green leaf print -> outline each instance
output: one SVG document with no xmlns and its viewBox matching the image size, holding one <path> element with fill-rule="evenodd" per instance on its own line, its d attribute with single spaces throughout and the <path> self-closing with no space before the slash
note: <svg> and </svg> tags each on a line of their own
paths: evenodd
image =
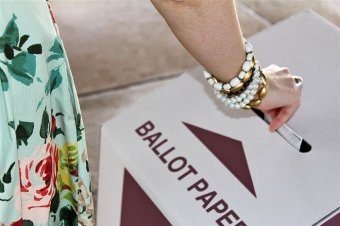
<svg viewBox="0 0 340 226">
<path fill-rule="evenodd" d="M 51 201 L 50 212 L 52 213 L 56 213 L 58 209 L 60 201 L 60 196 L 58 190 L 56 189 L 55 195 L 53 197 Z"/>
<path fill-rule="evenodd" d="M 44 99 L 44 97 L 42 98 L 41 99 L 38 103 L 36 110 L 37 112 L 38 110 L 42 104 Z"/>
<path fill-rule="evenodd" d="M 41 54 L 42 52 L 42 48 L 41 44 L 35 44 L 30 46 L 27 48 L 27 51 L 32 54 Z"/>
<path fill-rule="evenodd" d="M 0 66 L 0 77 L 2 89 L 2 91 L 7 91 L 9 87 L 8 82 L 8 81 L 7 77 L 5 73 L 1 68 Z"/>
<path fill-rule="evenodd" d="M 6 43 L 7 44 L 11 46 L 16 46 L 18 42 L 19 38 L 19 33 L 18 28 L 15 22 L 15 20 L 18 18 L 13 14 L 12 18 L 7 25 L 2 36 L 0 38 L 0 53 L 4 51 L 4 47 Z"/>
<path fill-rule="evenodd" d="M 73 208 L 69 206 L 67 207 L 63 207 L 60 211 L 60 220 L 62 221 L 64 226 L 69 226 L 78 225 L 77 219 L 77 215 Z"/>
<path fill-rule="evenodd" d="M 59 136 L 57 135 L 61 134 L 65 136 L 64 132 L 63 132 L 62 128 L 57 128 L 54 134 L 54 137 Z"/>
<path fill-rule="evenodd" d="M 50 50 L 53 54 L 51 55 L 47 58 L 47 62 L 49 62 L 53 60 L 59 60 L 57 59 L 62 58 L 64 57 L 63 55 L 63 51 L 62 46 L 60 42 L 62 42 L 58 39 L 60 38 L 56 38 L 53 45 Z"/>
<path fill-rule="evenodd" d="M 20 41 L 18 47 L 21 48 L 28 39 L 29 37 L 29 35 L 23 35 L 20 39 Z"/>
<path fill-rule="evenodd" d="M 46 95 L 52 93 L 53 90 L 57 88 L 58 88 L 62 81 L 62 78 L 59 67 L 58 69 L 57 67 L 56 69 L 54 69 L 50 72 L 50 76 L 49 80 L 46 85 L 45 88 L 45 93 Z"/>
<path fill-rule="evenodd" d="M 84 129 L 85 128 L 81 128 L 81 114 L 78 113 L 76 117 L 75 118 L 76 127 L 77 135 L 77 141 L 80 141 L 82 138 L 82 132 Z"/>
<path fill-rule="evenodd" d="M 85 163 L 86 165 L 86 169 L 88 173 L 89 171 L 89 163 L 87 159 Z"/>
<path fill-rule="evenodd" d="M 12 62 L 8 64 L 9 71 L 11 76 L 18 81 L 21 82 L 26 85 L 29 85 L 33 83 L 33 77 L 35 76 L 36 68 L 36 56 L 28 53 L 24 51 L 15 56 L 12 61 Z"/>
<path fill-rule="evenodd" d="M 51 55 L 47 58 L 47 63 L 48 63 L 53 60 L 57 60 L 62 57 L 58 54 L 53 54 Z"/>
<path fill-rule="evenodd" d="M 73 206 L 76 206 L 74 204 L 77 202 L 74 198 L 74 196 L 72 192 L 68 191 L 67 192 L 63 197 L 64 200 L 68 200 L 71 204 L 72 203 Z"/>
<path fill-rule="evenodd" d="M 23 224 L 21 225 L 26 226 L 34 226 L 34 223 L 30 220 L 23 220 Z"/>
<path fill-rule="evenodd" d="M 19 124 L 16 129 L 17 145 L 18 146 L 22 145 L 22 141 L 26 146 L 28 143 L 28 138 L 32 135 L 34 127 L 34 123 L 30 122 L 19 121 Z"/>
<path fill-rule="evenodd" d="M 43 83 L 42 82 L 44 81 L 40 80 L 42 79 L 38 77 L 36 78 L 37 82 Z"/>
<path fill-rule="evenodd" d="M 50 125 L 49 116 L 46 110 L 46 107 L 45 109 L 42 116 L 40 131 L 40 136 L 46 141 L 47 138 L 49 134 L 50 129 Z"/>
<path fill-rule="evenodd" d="M 4 185 L 1 181 L 0 179 L 0 193 L 4 193 L 5 192 Z"/>
<path fill-rule="evenodd" d="M 14 58 L 14 51 L 12 47 L 8 44 L 5 44 L 4 49 L 5 57 L 10 60 Z"/>
<path fill-rule="evenodd" d="M 6 173 L 4 175 L 2 179 L 4 183 L 8 184 L 11 183 L 12 179 L 11 174 L 11 172 L 15 164 L 15 162 L 13 162 L 10 166 Z"/>
<path fill-rule="evenodd" d="M 13 129 L 15 129 L 15 125 L 14 121 L 10 121 L 9 123 L 8 121 L 8 125 Z"/>
</svg>

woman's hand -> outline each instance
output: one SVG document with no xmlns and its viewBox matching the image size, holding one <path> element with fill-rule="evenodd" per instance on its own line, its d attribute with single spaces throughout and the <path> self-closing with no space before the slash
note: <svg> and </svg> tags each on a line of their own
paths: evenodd
<svg viewBox="0 0 340 226">
<path fill-rule="evenodd" d="M 268 86 L 268 90 L 267 94 L 260 105 L 256 108 L 262 111 L 268 115 L 272 120 L 269 127 L 270 130 L 273 131 L 281 127 L 285 123 L 292 117 L 299 107 L 300 103 L 301 87 L 297 87 L 294 78 L 287 67 L 280 67 L 276 65 L 269 65 L 271 66 L 262 69 L 263 73 L 267 76 Z"/>
</svg>

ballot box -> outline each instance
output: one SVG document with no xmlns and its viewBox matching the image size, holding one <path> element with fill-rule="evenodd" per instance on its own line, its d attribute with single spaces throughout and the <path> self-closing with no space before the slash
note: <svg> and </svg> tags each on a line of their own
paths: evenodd
<svg viewBox="0 0 340 226">
<path fill-rule="evenodd" d="M 271 133 L 263 120 L 251 111 L 228 109 L 215 98 L 211 88 L 202 76 L 202 68 L 187 72 L 142 99 L 104 124 L 101 129 L 100 167 L 97 220 L 99 226 L 161 226 L 165 225 L 198 226 L 223 225 L 244 226 L 273 226 L 340 225 L 340 83 L 340 32 L 338 28 L 311 11 L 304 11 L 283 21 L 268 29 L 255 35 L 249 39 L 254 47 L 255 54 L 263 66 L 273 63 L 283 66 L 288 66 L 294 74 L 304 77 L 301 107 L 288 125 L 308 142 L 313 147 L 310 152 L 303 153 L 298 151 L 277 132 Z"/>
</svg>

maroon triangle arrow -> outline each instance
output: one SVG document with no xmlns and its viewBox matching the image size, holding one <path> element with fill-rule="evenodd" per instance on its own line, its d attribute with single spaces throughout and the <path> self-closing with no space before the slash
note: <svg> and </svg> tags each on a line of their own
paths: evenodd
<svg viewBox="0 0 340 226">
<path fill-rule="evenodd" d="M 247 162 L 242 144 L 240 141 L 224 136 L 202 128 L 183 122 L 184 125 L 208 148 L 225 166 L 256 198 L 256 193 L 254 187 L 249 169 Z"/>
<path fill-rule="evenodd" d="M 337 213 L 336 215 L 329 219 L 324 223 L 320 226 L 339 226 L 340 224 L 340 213 Z"/>
<path fill-rule="evenodd" d="M 154 226 L 152 225 L 172 226 L 169 222 L 143 190 L 130 174 L 127 170 L 124 170 L 123 195 L 122 199 L 121 218 L 121 226 Z"/>
</svg>

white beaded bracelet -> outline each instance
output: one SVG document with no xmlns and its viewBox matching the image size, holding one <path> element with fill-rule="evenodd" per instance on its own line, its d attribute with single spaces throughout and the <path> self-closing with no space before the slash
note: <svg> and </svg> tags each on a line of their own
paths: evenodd
<svg viewBox="0 0 340 226">
<path fill-rule="evenodd" d="M 266 85 L 266 81 L 265 77 L 261 77 L 258 79 L 256 79 L 251 82 L 243 92 L 239 95 L 231 96 L 227 96 L 229 95 L 222 92 L 215 90 L 216 97 L 222 101 L 227 106 L 231 108 L 239 109 L 243 108 L 244 109 L 248 109 L 256 106 L 260 104 L 264 96 L 266 95 L 267 91 Z"/>
<path fill-rule="evenodd" d="M 211 74 L 207 71 L 203 71 L 203 75 L 207 80 L 209 84 L 213 86 L 216 97 L 224 103 L 231 108 L 240 109 L 242 108 L 247 109 L 254 107 L 260 104 L 267 92 L 267 83 L 265 75 L 262 73 L 261 68 L 258 61 L 256 61 L 253 52 L 253 48 L 251 44 L 245 39 L 244 40 L 246 55 L 246 59 L 242 66 L 242 71 L 236 76 L 227 83 L 223 83 L 221 82 Z"/>
<path fill-rule="evenodd" d="M 227 83 L 223 83 L 221 82 L 211 74 L 209 72 L 205 71 L 203 73 L 204 77 L 208 80 L 209 84 L 213 86 L 216 90 L 222 91 L 226 93 L 236 92 L 240 90 L 244 85 L 247 81 L 248 82 L 251 76 L 251 71 L 254 66 L 255 62 L 252 45 L 245 39 L 244 40 L 245 47 L 246 53 L 246 59 L 242 66 L 242 68 L 241 72 Z"/>
<path fill-rule="evenodd" d="M 259 89 L 259 88 L 262 84 L 262 80 L 260 76 L 261 75 L 259 70 L 255 70 L 252 80 L 246 88 L 246 89 L 242 91 L 239 95 L 231 96 L 229 96 L 220 91 L 216 90 L 215 91 L 216 97 L 226 104 L 228 106 L 231 108 L 240 109 L 240 108 L 244 108 L 253 100 L 257 93 Z"/>
</svg>

